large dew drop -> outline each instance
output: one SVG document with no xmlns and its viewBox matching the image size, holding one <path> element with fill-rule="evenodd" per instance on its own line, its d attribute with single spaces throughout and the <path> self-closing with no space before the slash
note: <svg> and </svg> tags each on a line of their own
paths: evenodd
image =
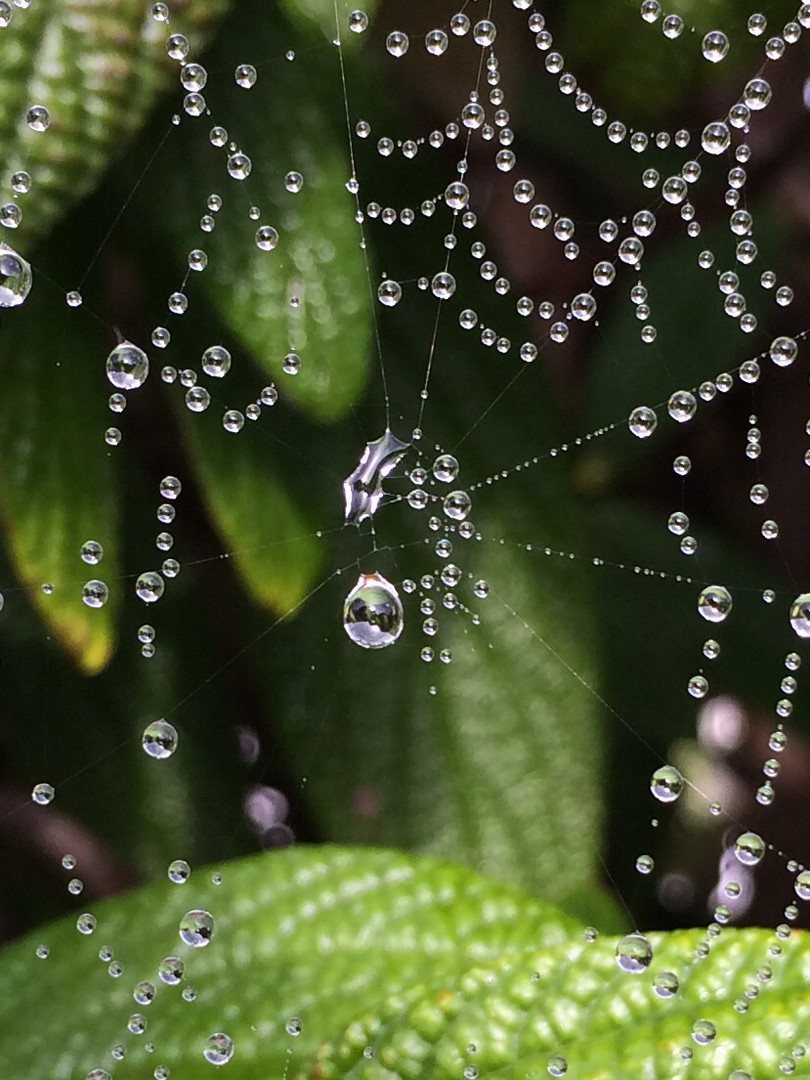
<svg viewBox="0 0 810 1080">
<path fill-rule="evenodd" d="M 380 438 L 367 444 L 356 467 L 343 482 L 344 508 L 345 522 L 358 524 L 374 515 L 382 499 L 384 493 L 382 485 L 384 479 L 393 471 L 407 449 L 409 444 L 397 439 L 389 429 Z"/>
<path fill-rule="evenodd" d="M 167 872 L 168 877 L 171 882 L 175 884 L 185 884 L 188 880 L 191 874 L 191 869 L 187 861 L 181 859 L 177 859 L 170 862 Z"/>
<path fill-rule="evenodd" d="M 725 122 L 712 122 L 705 127 L 702 133 L 701 140 L 701 144 L 704 151 L 713 155 L 719 155 L 725 152 L 728 148 L 730 144 L 730 131 Z"/>
<path fill-rule="evenodd" d="M 766 850 L 766 846 L 763 840 L 757 833 L 747 832 L 740 835 L 737 839 L 734 846 L 734 853 L 738 861 L 745 866 L 753 866 L 758 864 L 764 856 Z"/>
<path fill-rule="evenodd" d="M 234 1044 L 232 1039 L 226 1034 L 222 1032 L 216 1032 L 210 1036 L 207 1040 L 203 1055 L 207 1061 L 213 1065 L 218 1066 L 224 1065 L 231 1060 L 234 1050 Z"/>
<path fill-rule="evenodd" d="M 790 613 L 790 623 L 797 635 L 803 638 L 810 638 L 810 593 L 804 593 L 795 598 L 791 606 Z"/>
<path fill-rule="evenodd" d="M 684 785 L 683 777 L 677 769 L 668 764 L 657 769 L 651 777 L 650 786 L 651 792 L 656 799 L 664 804 L 676 801 L 682 792 Z"/>
<path fill-rule="evenodd" d="M 250 158 L 245 153 L 237 152 L 230 155 L 227 161 L 227 170 L 232 179 L 239 180 L 245 180 L 249 176 L 252 169 L 252 163 Z"/>
<path fill-rule="evenodd" d="M 618 943 L 616 949 L 616 962 L 622 971 L 633 974 L 643 973 L 649 966 L 653 957 L 652 947 L 648 939 L 639 933 L 632 933 L 622 938 Z"/>
<path fill-rule="evenodd" d="M 150 571 L 140 574 L 136 581 L 136 595 L 146 603 L 153 603 L 160 599 L 163 594 L 165 586 L 164 580 L 160 574 L 154 571 Z"/>
<path fill-rule="evenodd" d="M 472 502 L 468 492 L 461 490 L 451 492 L 446 496 L 443 502 L 443 509 L 446 516 L 458 521 L 463 521 L 468 515 L 472 506 Z"/>
<path fill-rule="evenodd" d="M 636 437 L 644 439 L 650 437 L 655 431 L 657 424 L 657 416 L 654 410 L 647 406 L 640 406 L 633 409 L 629 417 L 628 422 L 629 429 Z"/>
<path fill-rule="evenodd" d="M 676 994 L 680 987 L 680 982 L 678 977 L 674 972 L 668 971 L 662 971 L 655 975 L 653 982 L 653 988 L 656 995 L 661 998 L 666 999 L 670 998 Z"/>
<path fill-rule="evenodd" d="M 459 470 L 459 464 L 456 458 L 449 454 L 441 454 L 435 460 L 432 466 L 432 471 L 435 478 L 442 483 L 451 483 L 457 478 Z"/>
<path fill-rule="evenodd" d="M 179 926 L 179 935 L 184 943 L 195 948 L 204 947 L 208 945 L 216 933 L 216 926 L 213 916 L 207 911 L 200 909 L 194 909 L 187 912 L 183 917 Z"/>
<path fill-rule="evenodd" d="M 698 611 L 705 620 L 715 623 L 724 621 L 732 609 L 733 604 L 731 595 L 725 587 L 716 585 L 711 585 L 704 588 L 699 595 L 697 603 Z"/>
<path fill-rule="evenodd" d="M 33 801 L 39 805 L 49 805 L 54 798 L 55 790 L 49 783 L 42 782 L 36 784 L 33 789 L 31 797 Z"/>
<path fill-rule="evenodd" d="M 32 282 L 31 268 L 28 262 L 9 246 L 4 243 L 0 243 L 0 308 L 14 307 L 22 304 L 28 295 Z"/>
<path fill-rule="evenodd" d="M 431 282 L 431 290 L 434 296 L 441 300 L 447 300 L 451 298 L 455 292 L 456 288 L 456 281 L 452 274 L 443 271 L 435 275 Z"/>
<path fill-rule="evenodd" d="M 401 634 L 404 624 L 402 604 L 394 586 L 378 573 L 360 575 L 356 584 L 345 599 L 343 617 L 344 629 L 352 641 L 363 648 L 376 649 L 394 644 Z"/>
<path fill-rule="evenodd" d="M 142 737 L 142 747 L 150 757 L 161 760 L 171 757 L 177 748 L 178 736 L 176 729 L 166 721 L 161 719 L 145 727 Z"/>
<path fill-rule="evenodd" d="M 111 351 L 106 362 L 107 375 L 110 382 L 119 389 L 126 390 L 136 389 L 142 386 L 149 373 L 149 361 L 145 351 L 125 340 Z"/>
<path fill-rule="evenodd" d="M 702 41 L 702 51 L 704 58 L 713 63 L 717 63 L 721 61 L 726 57 L 729 47 L 729 41 L 727 35 L 721 31 L 710 31 L 704 37 Z"/>
</svg>

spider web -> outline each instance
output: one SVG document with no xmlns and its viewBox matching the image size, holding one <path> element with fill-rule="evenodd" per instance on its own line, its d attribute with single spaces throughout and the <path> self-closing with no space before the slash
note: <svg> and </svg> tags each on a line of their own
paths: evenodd
<svg viewBox="0 0 810 1080">
<path fill-rule="evenodd" d="M 187 437 L 198 452 L 269 426 L 308 515 L 296 545 L 332 546 L 305 589 L 273 621 L 252 609 L 247 630 L 177 677 L 144 675 L 154 694 L 143 708 L 145 729 L 159 719 L 198 747 L 223 736 L 194 729 L 194 710 L 207 694 L 235 695 L 245 660 L 264 654 L 273 696 L 273 735 L 263 740 L 249 721 L 240 727 L 249 760 L 259 767 L 248 811 L 267 843 L 291 842 L 297 830 L 461 855 L 494 875 L 522 880 L 562 899 L 599 864 L 600 777 L 639 828 L 618 826 L 605 862 L 637 921 L 704 918 L 722 903 L 736 919 L 757 909 L 755 859 L 756 840 L 787 871 L 766 911 L 772 922 L 792 903 L 804 838 L 776 816 L 806 625 L 800 512 L 806 402 L 805 339 L 798 285 L 778 266 L 777 217 L 768 191 L 773 113 L 794 116 L 807 64 L 800 33 L 810 25 L 807 4 L 784 21 L 750 12 L 720 28 L 707 13 L 663 11 L 657 3 L 630 5 L 606 46 L 603 77 L 586 41 L 596 30 L 538 2 L 479 2 L 419 10 L 389 5 L 371 22 L 337 3 L 333 42 L 322 46 L 325 80 L 344 115 L 349 172 L 334 193 L 334 213 L 355 231 L 361 290 L 345 301 L 370 315 L 372 364 L 366 396 L 355 389 L 343 423 L 326 429 L 308 417 L 294 386 L 322 361 L 332 382 L 341 381 L 340 358 L 319 361 L 298 319 L 319 297 L 287 292 L 275 381 L 238 369 L 237 346 L 194 363 L 184 360 L 198 296 L 195 280 L 259 250 L 272 259 L 296 230 L 296 200 L 317 174 L 317 147 L 306 166 L 284 168 L 286 211 L 270 221 L 251 179 L 251 139 L 233 140 L 241 117 L 211 91 L 242 64 L 240 93 L 265 76 L 261 62 L 228 43 L 232 64 L 203 85 L 180 41 L 168 42 L 185 80 L 177 119 L 146 158 L 134 195 L 190 181 L 161 175 L 161 147 L 192 145 L 226 167 L 228 183 L 193 209 L 201 230 L 168 220 L 165 235 L 185 235 L 190 264 L 168 293 L 170 313 L 151 327 L 151 381 L 161 376 L 190 429 L 217 413 L 216 422 Z M 172 603 L 173 576 L 191 581 L 200 620 L 215 620 L 227 565 L 245 555 L 201 530 L 189 539 L 200 551 L 158 571 L 144 540 L 138 570 L 108 583 L 150 602 L 150 618 L 122 645 L 161 670 L 162 611 Z M 651 127 L 641 95 L 623 94 L 617 70 L 671 63 L 674 84 L 696 65 L 710 74 L 731 66 L 737 50 L 751 57 L 687 104 L 670 95 L 667 128 Z M 359 575 L 390 622 L 385 648 L 359 649 L 340 626 Z M 53 782 L 59 792 L 87 784 L 139 748 L 140 728 Z M 665 764 L 669 724 L 681 739 L 671 750 L 686 790 L 671 812 L 649 801 L 650 775 Z M 183 534 L 181 493 L 168 481 L 159 486 L 164 555 Z M 103 437 L 116 454 L 153 432 L 113 405 Z M 552 829 L 574 826 L 584 840 L 563 853 L 538 846 L 530 824 L 540 814 Z M 746 553 L 728 544 L 729 525 L 758 538 Z M 191 487 L 187 460 L 158 471 Z M 152 747 L 173 749 L 170 728 L 151 730 Z M 269 68 L 301 62 L 274 45 Z M 226 231 L 228 244 L 206 254 L 206 238 Z M 660 840 L 657 814 L 680 815 Z M 367 92 L 375 77 L 391 92 L 381 99 Z M 594 623 L 606 644 L 597 668 Z M 278 549 L 256 538 L 267 558 L 284 557 Z M 132 191 L 118 200 L 126 223 Z M 397 106 L 418 86 L 414 108 Z M 284 769 L 267 763 L 283 747 Z M 640 117 L 616 112 L 612 96 Z"/>
</svg>

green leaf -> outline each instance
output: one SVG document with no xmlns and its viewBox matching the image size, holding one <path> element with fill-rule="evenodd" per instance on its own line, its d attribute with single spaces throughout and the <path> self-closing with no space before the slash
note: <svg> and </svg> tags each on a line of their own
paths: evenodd
<svg viewBox="0 0 810 1080">
<path fill-rule="evenodd" d="M 284 383 L 282 394 L 318 420 L 333 420 L 345 414 L 357 400 L 366 379 L 370 325 L 366 271 L 351 196 L 344 188 L 350 175 L 344 117 L 334 81 L 340 79 L 337 50 L 312 30 L 307 34 L 289 26 L 261 2 L 242 2 L 206 63 L 214 73 L 206 88 L 213 117 L 183 124 L 168 143 L 160 172 L 154 172 L 146 193 L 148 202 L 160 201 L 164 219 L 184 260 L 210 192 L 222 192 L 223 204 L 212 233 L 201 238 L 210 262 L 200 285 L 228 328 L 249 348 L 267 375 Z M 235 182 L 227 173 L 228 150 L 208 143 L 209 123 L 226 122 L 253 166 L 247 179 Z M 256 64 L 259 78 L 250 91 L 237 87 L 232 75 L 235 63 Z M 262 63 L 256 40 L 257 24 L 277 43 L 269 61 Z M 257 227 L 268 225 L 278 232 L 278 246 L 262 251 L 256 244 Z M 284 357 L 291 352 L 301 355 L 301 373 L 294 377 L 284 374 Z M 298 194 L 286 190 L 286 173 L 299 172 L 305 181 Z M 261 218 L 253 221 L 246 211 L 251 202 L 261 209 Z M 296 54 L 293 63 L 285 59 L 285 49 Z"/>
<path fill-rule="evenodd" d="M 320 1047 L 315 1072 L 323 1080 L 352 1077 L 373 1078 L 459 1077 L 472 1066 L 478 1076 L 520 1078 L 553 1075 L 554 1057 L 570 1077 L 594 1079 L 607 1076 L 680 1077 L 688 1060 L 689 1075 L 701 1080 L 718 1080 L 741 1070 L 755 1079 L 792 1071 L 803 1052 L 810 1012 L 806 983 L 810 969 L 810 951 L 806 934 L 794 932 L 790 940 L 779 945 L 771 932 L 725 930 L 705 959 L 695 960 L 701 930 L 649 935 L 654 954 L 651 969 L 639 975 L 623 972 L 616 963 L 617 938 L 603 938 L 590 945 L 581 938 L 525 955 L 511 955 L 470 969 L 455 983 L 439 979 L 408 997 L 400 992 L 348 1026 L 341 1040 Z M 654 993 L 654 973 L 675 972 L 681 988 L 668 1000 Z M 752 985 L 760 993 L 755 1004 L 744 994 Z M 694 1035 L 709 1034 L 716 1032 L 703 1044 Z M 363 1054 L 364 1046 L 372 1047 L 372 1057 Z M 779 956 L 769 948 L 776 943 Z"/>
<path fill-rule="evenodd" d="M 166 38 L 170 32 L 185 32 L 195 51 L 227 7 L 226 0 L 199 0 L 189 7 L 188 16 L 168 26 L 152 19 L 144 0 L 120 0 L 104 5 L 89 5 L 79 0 L 53 0 L 21 9 L 12 6 L 13 22 L 0 33 L 0 170 L 5 178 L 23 168 L 34 178 L 30 192 L 18 200 L 23 216 L 19 231 L 25 245 L 42 235 L 67 208 L 91 191 L 111 158 L 118 156 L 140 124 L 158 92 L 176 72 L 176 65 L 166 58 Z M 44 106 L 50 114 L 50 126 L 44 131 L 33 131 L 25 120 L 30 106 Z"/>
<path fill-rule="evenodd" d="M 52 632 L 86 673 L 96 673 L 106 665 L 113 649 L 113 626 L 120 590 L 117 529 L 119 513 L 116 471 L 102 434 L 112 419 L 106 404 L 110 388 L 103 373 L 104 346 L 85 312 L 56 302 L 47 282 L 38 277 L 23 308 L 4 313 L 0 342 L 0 370 L 4 389 L 0 399 L 0 515 L 15 572 Z M 91 609 L 82 602 L 82 585 L 90 579 L 102 579 L 109 587 L 110 599 L 102 609 Z M 101 542 L 105 554 L 100 565 L 86 565 L 79 556 L 84 542 L 91 539 Z M 7 595 L 7 607 L 19 601 L 13 595 Z M 46 583 L 54 585 L 50 595 L 42 591 Z"/>
<path fill-rule="evenodd" d="M 384 851 L 296 847 L 225 866 L 218 886 L 204 870 L 194 870 L 187 886 L 157 885 L 96 907 L 97 929 L 89 938 L 77 933 L 74 916 L 45 928 L 5 950 L 0 965 L 4 985 L 15 988 L 0 1001 L 0 1060 L 14 1063 L 14 1077 L 66 1080 L 102 1067 L 122 1080 L 167 1066 L 174 1075 L 203 1075 L 208 1067 L 202 1056 L 210 1034 L 224 1031 L 235 1043 L 227 1074 L 233 1080 L 286 1075 L 336 1080 L 348 1077 L 454 1080 L 475 1068 L 478 1076 L 545 1077 L 552 1056 L 562 1056 L 572 1077 L 681 1076 L 689 1054 L 689 1075 L 701 1080 L 725 1080 L 736 1068 L 764 1080 L 799 1058 L 810 1018 L 810 948 L 802 931 L 779 941 L 771 931 L 726 929 L 697 955 L 704 930 L 649 935 L 653 963 L 639 975 L 621 971 L 616 962 L 617 938 L 585 940 L 580 929 L 547 906 L 457 866 Z M 217 931 L 206 949 L 192 949 L 178 942 L 179 920 L 193 907 L 211 912 Z M 155 974 L 163 956 L 184 958 L 186 987 L 195 987 L 196 1001 L 184 1000 L 180 986 L 164 986 Z M 681 986 L 669 1000 L 656 995 L 653 978 L 663 972 L 674 972 Z M 134 1003 L 133 990 L 140 979 L 158 986 L 152 1005 Z M 105 944 L 124 970 L 113 980 L 97 952 Z M 147 1030 L 138 1036 L 126 1029 L 134 1012 L 144 1015 Z M 716 1034 L 703 1044 L 695 1038 L 709 1023 Z M 36 945 L 49 947 L 48 959 L 36 958 Z M 113 1045 L 124 1047 L 123 1060 L 112 1060 Z"/>
<path fill-rule="evenodd" d="M 0 979 L 17 990 L 0 1001 L 0 1061 L 12 1061 L 19 1080 L 46 1074 L 54 1080 L 85 1075 L 91 1068 L 104 1067 L 120 1080 L 163 1064 L 178 1072 L 208 1069 L 202 1055 L 207 1037 L 217 1030 L 229 1033 L 237 1047 L 228 1074 L 231 1078 L 294 1074 L 326 1037 L 337 1035 L 353 1018 L 398 990 L 409 996 L 425 979 L 457 982 L 472 965 L 562 942 L 576 925 L 547 906 L 455 865 L 408 859 L 393 852 L 318 848 L 294 848 L 224 866 L 221 885 L 212 884 L 210 872 L 196 869 L 185 887 L 162 883 L 94 908 L 99 926 L 90 938 L 77 933 L 75 916 L 45 928 L 7 949 L 0 959 Z M 178 938 L 178 925 L 186 910 L 197 907 L 210 911 L 218 924 L 215 938 L 207 949 L 189 949 Z M 194 1003 L 183 1000 L 180 988 L 160 984 L 157 967 L 167 954 L 185 958 L 186 980 L 199 994 Z M 150 980 L 159 988 L 153 1005 L 138 1007 L 131 997 L 136 981 Z M 107 944 L 125 969 L 122 978 L 113 980 L 97 954 Z M 143 1038 L 127 1032 L 127 1020 L 134 1011 L 146 1014 L 148 1025 Z M 299 1038 L 287 1036 L 284 1025 L 295 1015 L 304 1025 Z M 115 1064 L 109 1053 L 115 1042 L 127 1046 L 126 1059 Z M 34 950 L 41 942 L 51 949 L 47 961 L 38 960 Z M 146 1039 L 154 1043 L 154 1054 L 144 1052 Z"/>
<path fill-rule="evenodd" d="M 288 613 L 296 607 L 310 586 L 322 562 L 322 547 L 298 500 L 274 469 L 273 454 L 276 447 L 271 418 L 250 426 L 237 437 L 224 431 L 218 417 L 191 415 L 183 408 L 181 422 L 192 451 L 190 459 L 201 482 L 201 495 L 238 569 L 256 600 L 280 613 Z"/>
</svg>

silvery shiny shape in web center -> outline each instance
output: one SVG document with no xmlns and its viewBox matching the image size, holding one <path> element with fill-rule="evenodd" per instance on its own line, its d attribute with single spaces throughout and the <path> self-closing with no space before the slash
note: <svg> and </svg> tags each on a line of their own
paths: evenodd
<svg viewBox="0 0 810 1080">
<path fill-rule="evenodd" d="M 384 480 L 395 468 L 409 446 L 395 437 L 390 430 L 386 429 L 385 433 L 378 439 L 367 444 L 357 466 L 343 482 L 345 522 L 358 524 L 367 518 L 371 518 L 377 510 L 384 493 L 382 485 Z"/>
</svg>

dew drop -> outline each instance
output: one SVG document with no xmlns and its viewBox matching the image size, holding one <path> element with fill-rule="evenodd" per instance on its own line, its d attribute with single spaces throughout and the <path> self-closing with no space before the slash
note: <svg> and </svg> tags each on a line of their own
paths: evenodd
<svg viewBox="0 0 810 1080">
<path fill-rule="evenodd" d="M 208 1037 L 203 1055 L 208 1062 L 216 1066 L 221 1066 L 227 1064 L 232 1058 L 234 1051 L 234 1044 L 232 1039 L 226 1034 L 222 1032 L 216 1032 Z"/>
<path fill-rule="evenodd" d="M 250 174 L 252 167 L 251 159 L 244 153 L 238 152 L 230 155 L 227 162 L 227 170 L 230 176 L 236 180 L 245 180 Z"/>
<path fill-rule="evenodd" d="M 4 243 L 0 243 L 0 308 L 8 308 L 17 306 L 23 303 L 30 292 L 32 281 L 31 265 L 12 248 Z"/>
<path fill-rule="evenodd" d="M 407 53 L 409 46 L 409 39 L 406 33 L 399 31 L 393 31 L 387 36 L 386 43 L 386 48 L 390 55 L 400 58 Z"/>
<path fill-rule="evenodd" d="M 637 406 L 631 413 L 628 420 L 628 425 L 631 432 L 638 438 L 645 439 L 650 437 L 655 431 L 657 424 L 657 417 L 655 411 L 647 406 Z"/>
<path fill-rule="evenodd" d="M 203 371 L 210 376 L 220 378 L 224 377 L 230 369 L 231 365 L 231 355 L 228 349 L 218 345 L 208 347 L 203 353 L 201 363 Z"/>
<path fill-rule="evenodd" d="M 704 37 L 702 41 L 702 51 L 704 58 L 713 63 L 717 63 L 721 61 L 726 57 L 729 47 L 729 40 L 725 33 L 718 31 L 710 31 Z"/>
<path fill-rule="evenodd" d="M 244 414 L 238 410 L 228 410 L 223 414 L 222 423 L 223 429 L 233 434 L 240 432 L 244 426 L 245 420 Z"/>
<path fill-rule="evenodd" d="M 390 279 L 386 279 L 380 285 L 378 289 L 378 297 L 381 303 L 386 306 L 392 307 L 399 303 L 402 296 L 402 289 L 399 283 Z"/>
<path fill-rule="evenodd" d="M 459 464 L 456 458 L 448 453 L 437 456 L 431 469 L 436 480 L 442 483 L 448 483 L 452 482 L 457 478 L 459 470 Z"/>
<path fill-rule="evenodd" d="M 255 237 L 256 246 L 261 250 L 268 251 L 275 249 L 278 243 L 279 237 L 276 229 L 268 225 L 258 227 Z"/>
<path fill-rule="evenodd" d="M 632 933 L 620 939 L 616 947 L 616 961 L 621 970 L 633 974 L 640 974 L 648 968 L 653 958 L 653 951 L 649 940 L 643 935 L 639 933 Z"/>
<path fill-rule="evenodd" d="M 138 576 L 135 587 L 137 596 L 146 603 L 152 603 L 158 601 L 164 593 L 165 583 L 160 574 L 154 571 L 147 571 Z"/>
<path fill-rule="evenodd" d="M 178 60 L 184 60 L 189 51 L 189 41 L 183 34 L 171 34 L 167 40 L 166 47 L 167 54 L 170 58 Z"/>
<path fill-rule="evenodd" d="M 234 78 L 237 85 L 245 89 L 249 89 L 253 87 L 257 80 L 257 72 L 255 66 L 248 64 L 239 64 L 234 71 Z"/>
<path fill-rule="evenodd" d="M 658 997 L 665 999 L 670 998 L 676 994 L 680 987 L 680 982 L 678 977 L 674 972 L 668 971 L 656 973 L 653 982 L 654 991 Z"/>
<path fill-rule="evenodd" d="M 28 109 L 26 115 L 26 120 L 30 129 L 36 132 L 44 132 L 50 126 L 50 115 L 48 109 L 40 105 L 35 105 Z"/>
<path fill-rule="evenodd" d="M 55 794 L 55 790 L 52 785 L 43 782 L 36 784 L 33 789 L 31 797 L 33 801 L 39 805 L 47 805 L 51 803 Z"/>
<path fill-rule="evenodd" d="M 303 189 L 304 183 L 304 177 L 300 172 L 290 171 L 285 175 L 284 182 L 286 190 L 291 193 L 298 193 Z"/>
<path fill-rule="evenodd" d="M 765 853 L 766 847 L 764 842 L 758 834 L 751 832 L 747 832 L 740 835 L 737 839 L 734 846 L 734 853 L 738 861 L 745 866 L 753 866 L 758 864 L 762 859 Z"/>
<path fill-rule="evenodd" d="M 794 882 L 794 889 L 799 899 L 806 901 L 810 900 L 810 870 L 804 870 L 799 873 Z"/>
<path fill-rule="evenodd" d="M 96 917 L 90 913 L 83 913 L 78 917 L 76 925 L 78 931 L 84 935 L 89 935 L 93 933 L 97 924 Z"/>
<path fill-rule="evenodd" d="M 673 462 L 673 470 L 677 476 L 685 476 L 691 471 L 691 462 L 690 458 L 684 455 L 678 455 Z"/>
<path fill-rule="evenodd" d="M 401 634 L 404 624 L 402 605 L 396 588 L 379 573 L 360 574 L 357 582 L 345 599 L 343 613 L 343 623 L 346 633 L 355 644 L 367 649 L 378 649 L 394 644 Z"/>
<path fill-rule="evenodd" d="M 731 595 L 725 587 L 716 585 L 711 585 L 704 588 L 699 594 L 697 603 L 698 611 L 705 620 L 715 623 L 724 621 L 732 609 L 733 603 Z"/>
<path fill-rule="evenodd" d="M 185 884 L 189 879 L 191 873 L 191 869 L 187 861 L 179 859 L 172 861 L 168 867 L 167 874 L 170 881 L 175 884 Z"/>
<path fill-rule="evenodd" d="M 147 725 L 142 734 L 142 745 L 145 752 L 151 757 L 158 760 L 164 760 L 172 756 L 177 748 L 178 742 L 178 733 L 172 725 L 163 719 L 159 720 Z"/>
<path fill-rule="evenodd" d="M 207 946 L 215 935 L 216 927 L 213 916 L 207 911 L 200 909 L 192 909 L 185 914 L 179 924 L 179 936 L 184 943 L 195 948 Z"/>
<path fill-rule="evenodd" d="M 798 636 L 804 638 L 810 638 L 810 593 L 804 593 L 795 598 L 791 606 L 790 613 L 790 621 L 791 625 Z"/>
<path fill-rule="evenodd" d="M 469 495 L 466 491 L 458 490 L 450 493 L 446 496 L 443 502 L 443 509 L 446 516 L 457 521 L 463 521 L 468 515 L 472 506 L 472 501 Z"/>
<path fill-rule="evenodd" d="M 100 608 L 105 605 L 109 597 L 109 589 L 105 582 L 95 579 L 85 583 L 82 589 L 82 599 L 85 605 L 91 608 Z"/>
<path fill-rule="evenodd" d="M 180 983 L 184 975 L 184 963 L 179 957 L 173 956 L 168 956 L 162 960 L 158 968 L 158 975 L 161 981 L 167 985 L 176 985 Z"/>
<path fill-rule="evenodd" d="M 671 418 L 680 423 L 685 423 L 693 418 L 697 410 L 697 402 L 695 396 L 690 392 L 681 390 L 672 394 L 668 402 L 668 412 Z"/>
<path fill-rule="evenodd" d="M 694 1041 L 699 1045 L 707 1045 L 715 1039 L 716 1035 L 716 1028 L 713 1023 L 705 1019 L 698 1019 L 693 1025 L 691 1034 Z"/>
<path fill-rule="evenodd" d="M 719 155 L 725 152 L 728 148 L 730 144 L 730 132 L 728 126 L 723 122 L 712 122 L 704 127 L 701 137 L 701 144 L 705 152 L 714 155 Z"/>
<path fill-rule="evenodd" d="M 440 272 L 433 277 L 431 284 L 431 290 L 438 299 L 447 300 L 451 298 L 455 292 L 456 286 L 455 278 L 449 272 Z"/>
<path fill-rule="evenodd" d="M 676 801 L 683 791 L 684 782 L 682 774 L 674 766 L 666 765 L 657 769 L 651 776 L 650 787 L 651 792 L 656 799 L 663 803 L 670 803 Z"/>
<path fill-rule="evenodd" d="M 119 389 L 124 390 L 137 389 L 143 385 L 149 373 L 149 361 L 145 352 L 137 346 L 125 340 L 112 350 L 107 358 L 106 365 L 107 376 L 110 382 Z"/>
<path fill-rule="evenodd" d="M 798 347 L 795 339 L 787 336 L 779 336 L 772 341 L 769 351 L 770 358 L 774 364 L 781 367 L 785 367 L 792 364 L 798 354 Z"/>
<path fill-rule="evenodd" d="M 708 679 L 701 675 L 695 675 L 689 679 L 687 686 L 688 693 L 695 698 L 702 699 L 708 693 L 709 687 Z"/>
<path fill-rule="evenodd" d="M 174 476 L 170 475 L 163 478 L 159 486 L 160 493 L 163 498 L 173 500 L 178 498 L 182 490 L 182 485 L 180 480 Z M 173 520 L 173 514 L 171 518 L 161 519 L 168 521 Z"/>
</svg>

